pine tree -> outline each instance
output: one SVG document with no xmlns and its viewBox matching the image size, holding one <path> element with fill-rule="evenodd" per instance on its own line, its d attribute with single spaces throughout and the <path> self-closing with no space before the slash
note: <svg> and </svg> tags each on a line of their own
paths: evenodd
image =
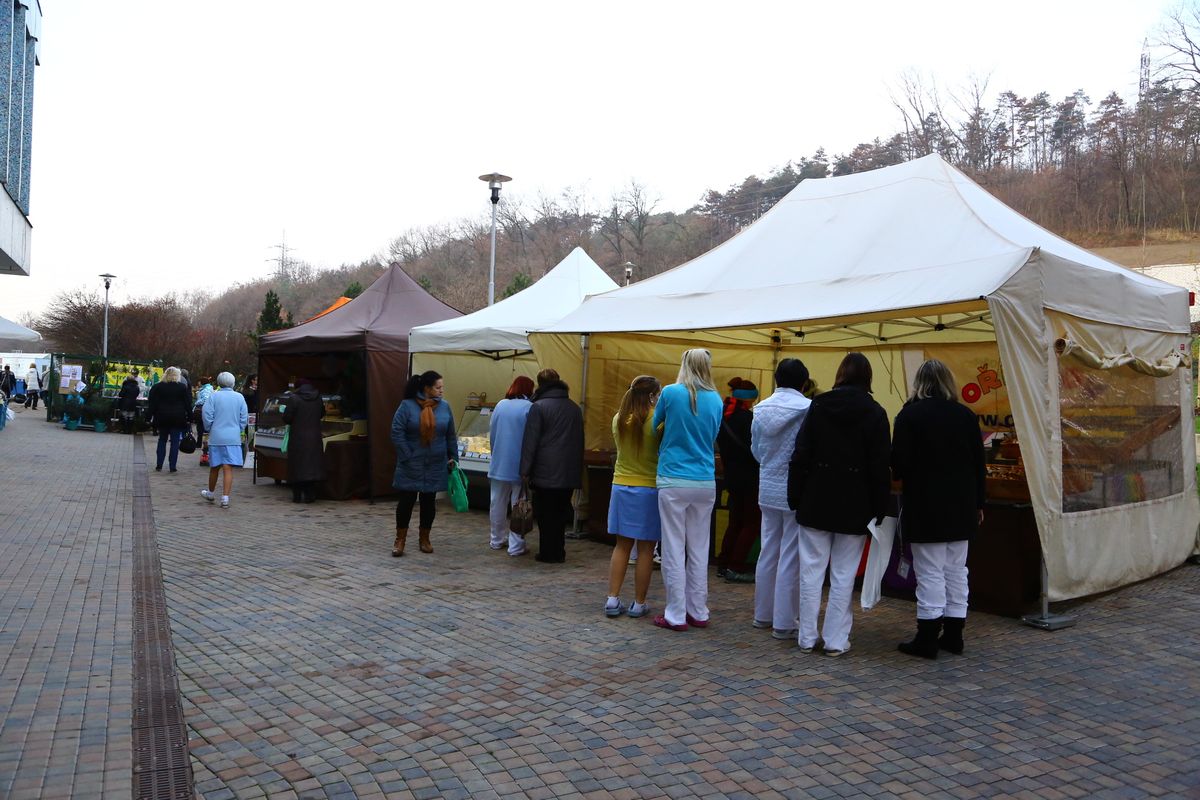
<svg viewBox="0 0 1200 800">
<path fill-rule="evenodd" d="M 343 296 L 352 299 L 356 298 L 363 293 L 364 289 L 360 282 L 354 281 L 347 287 L 343 293 Z"/>
<path fill-rule="evenodd" d="M 263 309 L 260 313 L 256 330 L 256 338 L 270 332 L 293 326 L 290 322 L 285 323 L 278 295 L 272 290 L 267 290 L 265 297 Z"/>
</svg>

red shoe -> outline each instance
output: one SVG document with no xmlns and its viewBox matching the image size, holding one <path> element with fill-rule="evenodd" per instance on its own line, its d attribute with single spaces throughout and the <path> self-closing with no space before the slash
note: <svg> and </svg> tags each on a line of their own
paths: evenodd
<svg viewBox="0 0 1200 800">
<path fill-rule="evenodd" d="M 210 462 L 209 461 L 209 454 L 202 454 L 199 463 L 200 466 L 208 466 Z"/>
<path fill-rule="evenodd" d="M 698 620 L 694 618 L 689 614 L 687 614 L 686 619 L 687 625 L 698 628 L 706 628 L 709 624 L 709 620 Z"/>
<path fill-rule="evenodd" d="M 654 618 L 653 623 L 656 626 L 679 632 L 688 631 L 688 625 L 686 624 L 674 625 L 668 622 L 664 616 L 659 616 Z"/>
</svg>

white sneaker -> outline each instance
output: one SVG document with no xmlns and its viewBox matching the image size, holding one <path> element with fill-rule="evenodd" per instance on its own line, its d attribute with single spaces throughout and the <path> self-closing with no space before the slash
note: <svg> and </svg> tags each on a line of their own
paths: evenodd
<svg viewBox="0 0 1200 800">
<path fill-rule="evenodd" d="M 203 498 L 212 503 L 215 499 L 215 493 L 206 489 L 202 489 L 200 493 Z"/>
<path fill-rule="evenodd" d="M 489 545 L 490 549 L 495 550 L 507 549 L 507 543 L 503 542 L 498 543 L 494 542 L 490 542 Z"/>
<path fill-rule="evenodd" d="M 230 503 L 229 496 L 222 496 L 220 504 L 220 508 L 228 508 Z"/>
</svg>

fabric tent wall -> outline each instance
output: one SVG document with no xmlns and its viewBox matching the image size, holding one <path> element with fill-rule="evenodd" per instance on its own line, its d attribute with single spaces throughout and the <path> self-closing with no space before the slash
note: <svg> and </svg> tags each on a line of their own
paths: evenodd
<svg viewBox="0 0 1200 800">
<path fill-rule="evenodd" d="M 403 399 L 405 385 L 408 377 L 408 352 L 395 350 L 372 351 L 366 353 L 368 382 L 369 434 L 369 445 L 371 473 L 371 494 L 376 497 L 393 494 L 392 481 L 396 464 L 396 454 L 390 438 L 391 422 L 398 407 Z"/>
<path fill-rule="evenodd" d="M 533 378 L 540 369 L 532 353 L 525 353 L 518 356 L 497 359 L 484 354 L 448 352 L 444 353 L 414 353 L 412 357 L 414 375 L 431 369 L 441 374 L 445 384 L 445 399 L 449 403 L 457 425 L 460 421 L 469 393 L 486 392 L 488 403 L 495 403 L 501 400 L 514 379 L 520 374 Z"/>
</svg>

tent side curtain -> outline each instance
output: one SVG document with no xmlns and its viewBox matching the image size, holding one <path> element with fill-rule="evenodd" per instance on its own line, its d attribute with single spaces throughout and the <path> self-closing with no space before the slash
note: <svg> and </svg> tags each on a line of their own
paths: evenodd
<svg viewBox="0 0 1200 800">
<path fill-rule="evenodd" d="M 391 441 L 391 423 L 395 412 L 403 398 L 408 372 L 408 353 L 404 351 L 367 351 L 369 427 L 371 493 L 374 498 L 393 494 L 392 484 L 396 463 L 396 453 Z"/>
</svg>

